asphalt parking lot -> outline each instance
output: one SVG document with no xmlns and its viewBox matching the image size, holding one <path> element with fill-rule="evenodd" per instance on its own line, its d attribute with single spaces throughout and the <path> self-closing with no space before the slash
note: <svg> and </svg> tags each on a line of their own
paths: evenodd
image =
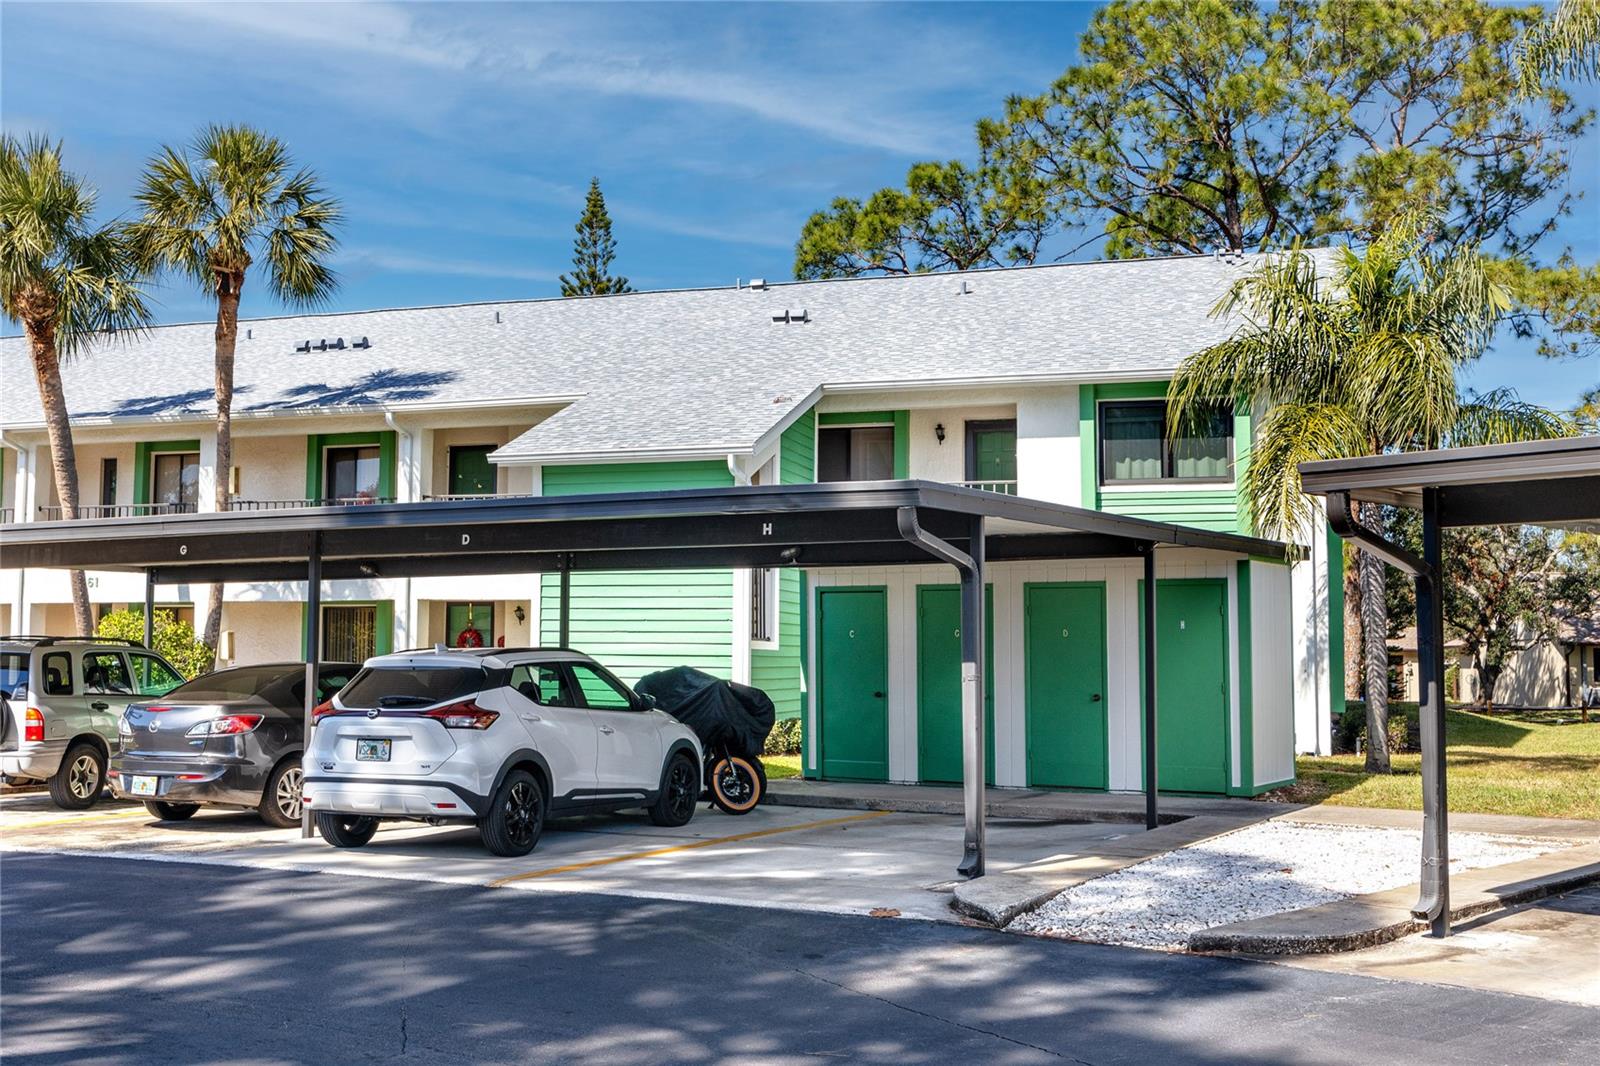
<svg viewBox="0 0 1600 1066">
<path fill-rule="evenodd" d="M 475 829 L 387 822 L 368 846 L 357 850 L 336 850 L 318 838 L 302 840 L 297 831 L 268 829 L 251 813 L 204 810 L 185 823 L 160 823 L 138 805 L 106 802 L 87 812 L 59 811 L 41 794 L 0 798 L 0 829 L 6 849 L 62 853 L 93 853 L 161 861 L 179 861 L 547 892 L 594 892 L 656 899 L 739 904 L 806 911 L 957 921 L 948 903 L 963 839 L 961 821 L 948 816 L 765 806 L 741 817 L 703 808 L 681 829 L 658 828 L 639 812 L 552 821 L 534 853 L 519 859 L 496 858 L 484 852 Z M 1052 856 L 1092 854 L 1104 843 L 1142 830 L 1128 823 L 1070 823 L 994 819 L 988 824 L 991 872 Z"/>
</svg>

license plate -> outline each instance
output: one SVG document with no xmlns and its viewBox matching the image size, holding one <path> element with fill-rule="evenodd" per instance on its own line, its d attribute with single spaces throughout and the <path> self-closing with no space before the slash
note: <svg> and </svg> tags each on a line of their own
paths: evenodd
<svg viewBox="0 0 1600 1066">
<path fill-rule="evenodd" d="M 154 776 L 140 776 L 130 776 L 130 784 L 129 791 L 131 795 L 140 796 L 155 796 L 157 792 L 158 777 Z"/>
<path fill-rule="evenodd" d="M 357 739 L 356 757 L 357 761 L 389 761 L 391 757 L 391 749 L 392 741 L 388 739 Z"/>
</svg>

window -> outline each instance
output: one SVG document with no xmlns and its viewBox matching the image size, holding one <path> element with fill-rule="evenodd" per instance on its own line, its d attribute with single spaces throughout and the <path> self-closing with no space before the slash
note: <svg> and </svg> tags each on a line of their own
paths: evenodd
<svg viewBox="0 0 1600 1066">
<path fill-rule="evenodd" d="M 331 501 L 354 502 L 370 502 L 378 499 L 380 494 L 380 448 L 376 445 L 353 447 L 332 447 L 325 450 L 325 475 L 324 498 Z"/>
<path fill-rule="evenodd" d="M 1200 428 L 1169 440 L 1165 400 L 1103 403 L 1100 408 L 1100 478 L 1102 484 L 1159 482 L 1169 480 L 1200 482 L 1228 482 L 1232 476 L 1232 410 L 1218 410 Z"/>
<path fill-rule="evenodd" d="M 994 420 L 990 421 L 967 421 L 966 426 L 966 480 L 969 485 L 998 492 L 1015 493 L 1017 477 L 1017 436 L 1015 420 Z"/>
<path fill-rule="evenodd" d="M 843 427 L 824 427 L 818 430 L 817 447 L 817 474 L 819 482 L 869 481 L 886 480 L 894 478 L 894 430 L 892 426 L 847 426 Z"/>
<path fill-rule="evenodd" d="M 173 453 L 156 453 L 152 458 L 152 489 L 150 503 L 157 505 L 156 511 L 194 511 L 198 503 L 200 467 L 198 453 Z"/>
<path fill-rule="evenodd" d="M 325 606 L 323 613 L 322 658 L 327 661 L 340 662 L 363 662 L 376 654 L 377 626 L 377 611 L 374 605 L 344 606 Z"/>
<path fill-rule="evenodd" d="M 621 710 L 633 709 L 633 702 L 626 690 L 617 682 L 593 668 L 584 664 L 572 664 L 571 670 L 585 705 L 592 709 Z"/>
<path fill-rule="evenodd" d="M 754 568 L 751 572 L 751 641 L 770 647 L 775 647 L 778 640 L 778 605 L 779 573 L 777 567 Z"/>
<path fill-rule="evenodd" d="M 125 661 L 121 655 L 116 653 L 97 653 L 84 656 L 84 686 L 87 694 L 120 694 L 133 695 L 134 691 Z"/>
<path fill-rule="evenodd" d="M 0 653 L 0 693 L 9 699 L 26 700 L 29 674 L 29 657 L 27 653 Z"/>
<path fill-rule="evenodd" d="M 113 457 L 102 458 L 101 467 L 100 492 L 100 505 L 107 507 L 115 506 L 117 502 L 117 459 Z"/>
<path fill-rule="evenodd" d="M 527 699 L 545 706 L 558 707 L 577 707 L 578 703 L 571 693 L 560 668 L 554 664 L 539 665 L 521 665 L 513 668 L 509 684 Z"/>
<path fill-rule="evenodd" d="M 349 683 L 353 675 L 348 669 L 332 670 L 323 669 L 318 673 L 317 685 L 318 701 L 325 701 L 330 699 Z M 303 683 L 299 689 L 303 693 Z"/>
<path fill-rule="evenodd" d="M 138 694 L 149 696 L 160 696 L 168 693 L 183 683 L 183 679 L 176 674 L 166 663 L 152 655 L 131 651 L 130 656 L 132 662 L 135 687 Z"/>
<path fill-rule="evenodd" d="M 448 493 L 452 495 L 490 495 L 495 493 L 497 488 L 496 470 L 487 458 L 496 446 L 492 445 L 472 445 L 468 446 L 453 446 L 448 449 L 448 470 L 449 484 Z"/>
<path fill-rule="evenodd" d="M 421 707 L 468 698 L 483 690 L 487 683 L 487 673 L 483 668 L 447 666 L 418 666 L 414 665 L 364 669 L 340 692 L 340 701 L 346 708 L 355 709 L 398 707 Z"/>
<path fill-rule="evenodd" d="M 57 652 L 45 655 L 42 663 L 44 674 L 44 695 L 59 696 L 72 695 L 74 688 L 70 654 Z"/>
</svg>

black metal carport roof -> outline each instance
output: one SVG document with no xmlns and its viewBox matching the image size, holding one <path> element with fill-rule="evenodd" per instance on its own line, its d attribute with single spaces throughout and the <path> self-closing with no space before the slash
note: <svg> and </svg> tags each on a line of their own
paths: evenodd
<svg viewBox="0 0 1600 1066">
<path fill-rule="evenodd" d="M 150 571 L 159 583 L 303 579 L 313 537 L 326 579 L 610 569 L 769 566 L 889 565 L 932 561 L 929 552 L 906 538 L 898 522 L 901 508 L 914 508 L 922 529 L 967 550 L 972 518 L 985 518 L 988 560 L 1137 556 L 1149 545 L 1185 546 L 1289 561 L 1298 553 L 1292 545 L 923 481 L 724 488 L 556 497 L 514 497 L 14 524 L 0 527 L 4 566 Z"/>
<path fill-rule="evenodd" d="M 1542 524 L 1588 523 L 1600 508 L 1600 435 L 1383 455 L 1306 463 L 1300 467 L 1303 490 L 1312 494 L 1348 493 L 1352 499 L 1421 509 L 1423 489 L 1438 489 L 1439 525 L 1447 527 L 1519 523 Z"/>
<path fill-rule="evenodd" d="M 1600 437 L 1589 436 L 1476 447 L 1393 454 L 1306 463 L 1299 467 L 1304 491 L 1323 496 L 1330 527 L 1365 551 L 1412 576 L 1415 580 L 1422 771 L 1423 829 L 1420 894 L 1413 916 L 1430 921 L 1434 935 L 1447 936 L 1451 928 L 1448 832 L 1443 587 L 1447 572 L 1444 560 L 1442 530 L 1451 527 L 1528 524 L 1600 531 Z M 1365 515 L 1358 519 L 1352 501 L 1412 508 L 1422 512 L 1421 554 L 1388 539 Z"/>
</svg>

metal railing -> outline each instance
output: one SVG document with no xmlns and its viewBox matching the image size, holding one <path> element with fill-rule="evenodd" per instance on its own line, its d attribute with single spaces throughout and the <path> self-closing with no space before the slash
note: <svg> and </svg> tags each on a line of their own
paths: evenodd
<svg viewBox="0 0 1600 1066">
<path fill-rule="evenodd" d="M 424 494 L 422 498 L 425 501 L 463 501 L 491 499 L 522 498 L 532 498 L 532 493 L 443 493 L 441 494 Z"/>
<path fill-rule="evenodd" d="M 5 524 L 15 522 L 15 508 L 0 508 L 0 524 Z"/>
<path fill-rule="evenodd" d="M 966 481 L 958 482 L 961 486 L 975 489 L 1009 495 L 1017 495 L 1017 488 L 1018 482 L 1014 480 L 990 480 L 986 481 Z"/>
<path fill-rule="evenodd" d="M 231 511 L 265 511 L 317 507 L 338 506 L 359 506 L 397 502 L 395 497 L 356 496 L 358 497 L 332 498 L 275 499 L 265 500 L 243 499 L 233 499 L 229 501 L 227 509 Z"/>
<path fill-rule="evenodd" d="M 102 505 L 79 505 L 78 509 L 78 519 L 119 518 L 152 515 L 166 515 L 196 513 L 197 505 L 192 503 L 161 503 Z M 42 506 L 37 507 L 40 519 L 44 521 L 63 520 L 65 509 L 58 505 Z"/>
</svg>

